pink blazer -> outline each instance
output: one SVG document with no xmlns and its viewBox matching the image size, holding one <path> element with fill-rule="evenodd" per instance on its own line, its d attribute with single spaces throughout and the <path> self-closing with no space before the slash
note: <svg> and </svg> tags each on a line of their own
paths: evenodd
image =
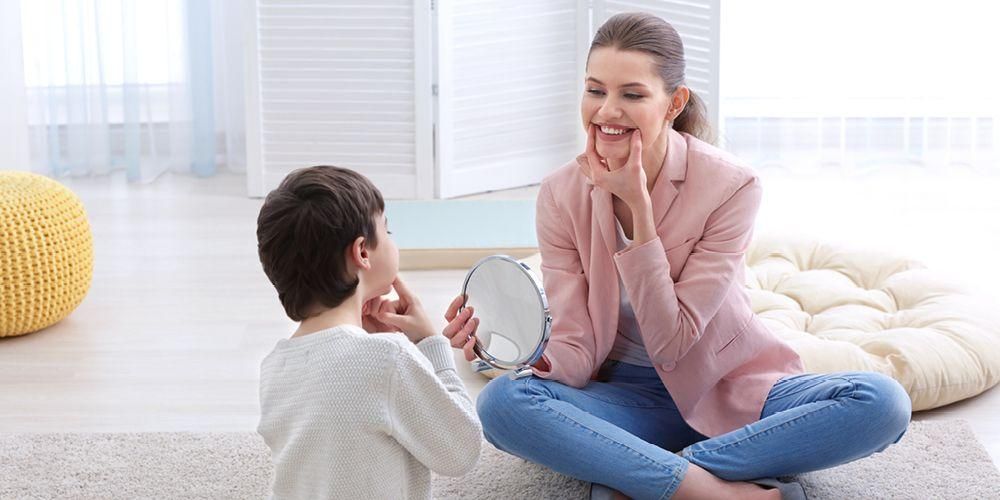
<svg viewBox="0 0 1000 500">
<path fill-rule="evenodd" d="M 593 186 L 574 161 L 558 169 L 542 182 L 537 202 L 536 227 L 541 254 L 543 282 L 553 317 L 552 333 L 543 357 L 549 369 L 532 368 L 535 375 L 580 388 L 593 378 L 612 348 L 617 332 L 619 305 L 619 272 L 637 319 L 648 355 L 686 422 L 697 431 L 712 438 L 760 419 L 763 403 L 778 378 L 804 371 L 799 356 L 758 321 L 745 290 L 744 254 L 750 243 L 762 192 L 757 174 L 730 155 L 687 134 L 670 130 L 668 152 L 651 194 L 654 220 L 659 238 L 617 253 L 616 230 L 611 193 Z"/>
</svg>

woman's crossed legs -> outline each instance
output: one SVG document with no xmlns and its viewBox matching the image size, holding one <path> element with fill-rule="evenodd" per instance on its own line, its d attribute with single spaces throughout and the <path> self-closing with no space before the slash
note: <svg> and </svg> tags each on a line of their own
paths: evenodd
<svg viewBox="0 0 1000 500">
<path fill-rule="evenodd" d="M 910 417 L 910 401 L 901 387 L 893 379 L 870 372 L 795 375 L 781 379 L 773 386 L 759 421 L 710 440 L 687 426 L 654 369 L 610 360 L 603 365 L 596 380 L 581 389 L 532 376 L 516 380 L 504 375 L 490 382 L 479 396 L 477 404 L 486 439 L 499 449 L 582 480 L 608 485 L 634 498 L 668 498 L 675 494 L 692 463 L 724 480 L 737 481 L 794 474 L 836 466 L 877 452 L 902 438 Z"/>
</svg>

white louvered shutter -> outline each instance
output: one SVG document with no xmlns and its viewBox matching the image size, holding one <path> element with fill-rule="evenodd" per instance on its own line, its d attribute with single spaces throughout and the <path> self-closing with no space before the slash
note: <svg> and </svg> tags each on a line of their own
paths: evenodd
<svg viewBox="0 0 1000 500">
<path fill-rule="evenodd" d="M 430 58 L 430 0 L 369 0 L 322 2 L 311 0 L 255 0 L 255 15 L 248 52 L 248 181 L 251 195 L 264 195 L 293 169 L 322 163 L 352 168 L 371 178 L 387 198 L 432 198 L 434 190 Z"/>
<path fill-rule="evenodd" d="M 579 109 L 583 62 L 589 41 L 589 10 L 587 0 L 469 0 L 465 1 L 440 1 L 437 6 L 438 82 L 438 195 L 443 198 L 537 183 L 548 173 L 575 157 L 582 149 Z"/>
<path fill-rule="evenodd" d="M 712 125 L 718 130 L 720 41 L 719 37 L 720 15 L 720 0 L 593 0 L 593 33 L 609 18 L 618 13 L 639 11 L 655 14 L 670 23 L 679 33 L 683 41 L 686 63 L 686 80 L 688 85 L 705 102 Z"/>
</svg>

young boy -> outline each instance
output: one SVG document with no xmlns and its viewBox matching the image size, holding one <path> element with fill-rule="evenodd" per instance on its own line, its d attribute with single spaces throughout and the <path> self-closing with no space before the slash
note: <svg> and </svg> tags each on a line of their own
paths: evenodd
<svg viewBox="0 0 1000 500">
<path fill-rule="evenodd" d="M 383 197 L 367 178 L 350 170 L 325 165 L 293 171 L 266 199 L 259 215 L 257 232 L 260 261 L 288 316 L 301 324 L 290 339 L 282 339 L 262 362 L 260 388 L 261 419 L 257 430 L 271 449 L 275 472 L 272 495 L 276 498 L 431 498 L 430 470 L 446 476 L 460 476 L 471 470 L 478 460 L 482 435 L 475 408 L 457 374 L 448 339 L 435 333 L 418 300 L 398 277 L 398 252 L 386 229 Z M 448 308 L 446 334 L 470 352 L 478 322 L 470 309 L 455 314 L 463 300 L 459 295 Z M 394 288 L 400 298 L 392 302 L 382 297 Z"/>
</svg>

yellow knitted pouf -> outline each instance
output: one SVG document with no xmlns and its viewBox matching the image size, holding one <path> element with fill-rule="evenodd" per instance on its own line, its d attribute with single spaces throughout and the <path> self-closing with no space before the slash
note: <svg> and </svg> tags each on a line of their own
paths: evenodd
<svg viewBox="0 0 1000 500">
<path fill-rule="evenodd" d="M 0 172 L 0 337 L 17 336 L 37 331 L 61 321 L 80 304 L 88 290 L 92 279 L 93 259 L 93 247 L 90 229 L 83 206 L 77 196 L 64 186 L 45 176 L 22 172 Z"/>
</svg>

